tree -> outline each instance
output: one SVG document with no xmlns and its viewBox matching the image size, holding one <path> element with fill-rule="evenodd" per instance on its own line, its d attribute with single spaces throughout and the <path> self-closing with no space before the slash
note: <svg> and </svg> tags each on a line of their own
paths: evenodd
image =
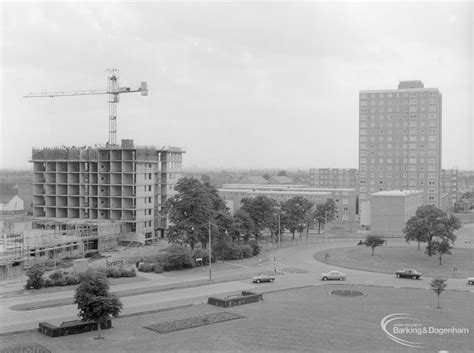
<svg viewBox="0 0 474 353">
<path fill-rule="evenodd" d="M 440 309 L 439 300 L 440 294 L 444 291 L 447 286 L 446 281 L 447 283 L 447 280 L 442 278 L 434 278 L 430 283 L 431 289 L 437 294 L 438 300 L 438 304 L 437 308 Z"/>
<path fill-rule="evenodd" d="M 300 196 L 295 196 L 288 200 L 282 204 L 281 208 L 283 212 L 283 222 L 288 229 L 292 234 L 295 240 L 295 232 L 298 231 L 300 235 L 300 239 L 302 233 L 306 227 L 307 219 L 311 209 L 314 205 L 312 202 Z"/>
<path fill-rule="evenodd" d="M 282 170 L 278 172 L 277 176 L 287 176 L 287 172 L 286 170 Z"/>
<path fill-rule="evenodd" d="M 100 330 L 100 325 L 111 317 L 117 317 L 122 309 L 122 303 L 117 297 L 109 292 L 109 286 L 104 273 L 97 271 L 88 271 L 83 277 L 75 292 L 74 302 L 77 306 L 79 311 L 78 316 L 80 316 L 83 321 L 87 322 L 92 321 L 97 323 L 98 333 L 97 339 L 101 339 Z"/>
<path fill-rule="evenodd" d="M 455 241 L 456 237 L 453 232 L 461 227 L 461 223 L 455 216 L 449 215 L 432 205 L 423 205 L 418 208 L 415 215 L 408 220 L 403 230 L 406 241 L 415 240 L 419 242 L 428 242 L 427 251 L 428 256 L 432 256 L 432 243 L 434 236 L 444 240 L 452 242 Z"/>
<path fill-rule="evenodd" d="M 42 269 L 35 267 L 30 267 L 26 272 L 26 274 L 28 278 L 25 287 L 25 289 L 30 289 L 32 288 L 37 289 L 41 289 L 44 285 L 44 280 L 43 276 L 44 272 Z"/>
<path fill-rule="evenodd" d="M 260 195 L 253 198 L 243 198 L 241 201 L 241 209 L 248 213 L 253 222 L 253 233 L 257 242 L 262 232 L 265 228 L 270 228 L 274 216 L 274 212 L 276 201 L 262 195 Z"/>
<path fill-rule="evenodd" d="M 385 242 L 385 241 L 382 237 L 373 235 L 368 235 L 364 243 L 366 246 L 371 248 L 372 250 L 371 256 L 372 255 L 373 257 L 375 248 L 380 246 L 384 244 Z"/>
<path fill-rule="evenodd" d="M 172 225 L 169 228 L 167 235 L 170 243 L 187 244 L 193 249 L 196 243 L 200 243 L 207 248 L 209 229 L 209 222 L 211 222 L 211 232 L 212 236 L 221 235 L 231 227 L 232 219 L 227 207 L 215 188 L 206 183 L 204 184 L 195 178 L 183 178 L 178 181 L 175 189 L 178 193 L 168 200 L 165 205 L 165 211 L 168 215 Z"/>
<path fill-rule="evenodd" d="M 337 211 L 335 201 L 331 199 L 327 199 L 325 203 L 316 205 L 316 208 L 313 214 L 313 219 L 317 222 L 318 226 L 318 234 L 320 234 L 321 227 L 330 222 L 336 218 Z"/>
<path fill-rule="evenodd" d="M 442 265 L 442 257 L 445 253 L 450 255 L 452 254 L 450 250 L 452 247 L 447 240 L 437 241 L 439 240 L 433 240 L 431 243 L 431 253 L 436 255 L 439 259 L 439 265 Z M 429 252 L 428 247 L 427 248 L 426 252 L 428 253 Z"/>
<path fill-rule="evenodd" d="M 247 243 L 250 237 L 254 232 L 254 226 L 253 221 L 249 214 L 244 209 L 240 208 L 235 213 L 233 216 L 233 224 L 231 234 L 235 240 L 236 237 L 238 242 L 242 236 Z"/>
</svg>

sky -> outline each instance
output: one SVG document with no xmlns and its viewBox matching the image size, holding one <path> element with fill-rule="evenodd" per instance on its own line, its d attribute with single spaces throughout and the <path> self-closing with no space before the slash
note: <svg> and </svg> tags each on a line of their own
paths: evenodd
<svg viewBox="0 0 474 353">
<path fill-rule="evenodd" d="M 310 1 L 252 2 L 248 1 L 172 2 L 6 2 L 1 2 L 1 93 L 0 97 L 1 119 L 0 168 L 29 168 L 32 148 L 105 144 L 108 137 L 108 95 L 23 99 L 28 92 L 71 91 L 106 88 L 108 67 L 120 69 L 120 87 L 138 88 L 142 80 L 147 82 L 150 94 L 144 98 L 138 93 L 122 94 L 118 105 L 117 140 L 133 139 L 136 145 L 177 146 L 187 149 L 182 161 L 185 168 L 240 169 L 261 169 L 358 168 L 358 94 L 360 90 L 396 89 L 400 80 L 422 80 L 427 88 L 439 88 L 443 96 L 442 168 L 474 169 L 473 83 L 474 79 L 474 2 L 326 2 Z"/>
</svg>

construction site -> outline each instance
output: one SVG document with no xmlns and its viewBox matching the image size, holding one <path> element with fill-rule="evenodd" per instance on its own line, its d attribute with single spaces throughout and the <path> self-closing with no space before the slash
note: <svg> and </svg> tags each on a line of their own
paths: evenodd
<svg viewBox="0 0 474 353">
<path fill-rule="evenodd" d="M 52 262 L 54 265 L 64 259 L 81 257 L 116 248 L 121 231 L 121 224 L 113 221 L 57 219 L 37 219 L 30 217 L 23 218 L 10 216 L 3 216 L 0 220 L 1 241 L 0 246 L 0 278 L 4 279 L 22 274 L 25 269 L 33 266 Z"/>
<path fill-rule="evenodd" d="M 175 186 L 181 176 L 182 156 L 184 149 L 179 147 L 136 146 L 132 139 L 122 139 L 118 145 L 116 136 L 117 106 L 120 94 L 138 92 L 143 96 L 149 95 L 145 81 L 136 89 L 119 86 L 118 70 L 111 68 L 108 72 L 108 87 L 104 90 L 94 90 L 29 94 L 24 98 L 32 98 L 107 94 L 109 98 L 109 132 L 107 144 L 103 145 L 76 147 L 49 147 L 32 149 L 33 179 L 32 187 L 33 205 L 33 217 L 29 219 L 4 217 L 0 223 L 1 234 L 0 253 L 0 278 L 11 276 L 30 266 L 48 261 L 87 255 L 92 252 L 100 252 L 122 246 L 151 244 L 164 237 L 168 222 L 166 215 L 162 214 L 162 205 L 175 194 Z"/>
</svg>

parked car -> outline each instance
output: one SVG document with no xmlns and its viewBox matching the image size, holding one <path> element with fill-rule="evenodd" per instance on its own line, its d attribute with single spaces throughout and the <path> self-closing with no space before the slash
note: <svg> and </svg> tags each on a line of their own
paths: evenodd
<svg viewBox="0 0 474 353">
<path fill-rule="evenodd" d="M 474 277 L 470 277 L 466 279 L 468 280 L 467 281 L 468 285 L 474 285 Z"/>
<path fill-rule="evenodd" d="M 422 273 L 419 272 L 413 269 L 402 269 L 404 270 L 396 271 L 396 277 L 400 278 L 404 278 L 419 279 L 422 277 Z"/>
<path fill-rule="evenodd" d="M 330 271 L 326 273 L 321 273 L 321 279 L 324 280 L 344 280 L 346 279 L 346 275 L 344 273 L 337 271 Z"/>
<path fill-rule="evenodd" d="M 260 274 L 260 275 L 253 277 L 252 280 L 253 283 L 269 282 L 273 282 L 275 279 L 275 277 L 270 275 L 264 274 Z"/>
</svg>

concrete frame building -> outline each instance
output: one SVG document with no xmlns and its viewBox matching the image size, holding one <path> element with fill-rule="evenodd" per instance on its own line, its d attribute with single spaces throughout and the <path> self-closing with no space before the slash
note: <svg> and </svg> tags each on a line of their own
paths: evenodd
<svg viewBox="0 0 474 353">
<path fill-rule="evenodd" d="M 323 203 L 329 198 L 333 199 L 336 203 L 337 211 L 336 221 L 341 222 L 353 222 L 356 218 L 356 204 L 357 200 L 356 189 L 318 188 L 309 188 L 304 185 L 296 185 L 264 184 L 260 185 L 252 184 L 224 184 L 222 188 L 218 190 L 219 194 L 224 200 L 233 214 L 240 206 L 241 198 L 263 195 L 276 200 L 276 201 L 283 202 L 295 196 L 301 196 L 316 204 Z"/>
<path fill-rule="evenodd" d="M 359 92 L 359 196 L 361 203 L 370 199 L 370 195 L 376 192 L 396 189 L 401 190 L 422 190 L 424 195 L 424 204 L 430 204 L 440 207 L 441 194 L 442 97 L 438 88 L 424 88 L 422 81 L 400 81 L 398 89 L 380 90 L 365 90 Z"/>
<path fill-rule="evenodd" d="M 310 186 L 314 188 L 358 188 L 358 172 L 356 168 L 351 169 L 325 168 L 311 168 L 310 171 Z"/>
<path fill-rule="evenodd" d="M 375 235 L 395 237 L 400 237 L 404 234 L 402 231 L 408 219 L 415 215 L 417 208 L 422 205 L 423 199 L 423 192 L 415 190 L 393 190 L 389 191 L 383 191 L 372 194 L 370 214 L 370 218 L 371 234 Z"/>
<path fill-rule="evenodd" d="M 65 147 L 33 149 L 32 153 L 33 173 L 33 216 L 41 218 L 58 219 L 112 220 L 122 223 L 121 241 L 136 242 L 151 242 L 164 235 L 167 224 L 166 218 L 160 214 L 161 207 L 167 199 L 175 194 L 174 188 L 181 175 L 181 169 L 183 148 L 174 147 L 134 146 L 133 140 L 122 140 L 122 144 L 98 147 Z"/>
</svg>

